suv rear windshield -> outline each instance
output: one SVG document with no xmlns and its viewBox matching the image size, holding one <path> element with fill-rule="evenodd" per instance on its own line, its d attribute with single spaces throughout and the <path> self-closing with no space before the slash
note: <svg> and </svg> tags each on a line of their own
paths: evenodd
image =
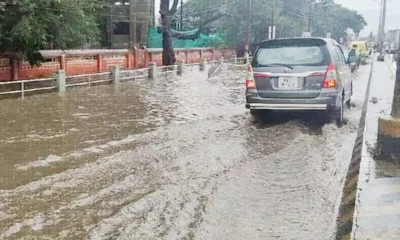
<svg viewBox="0 0 400 240">
<path fill-rule="evenodd" d="M 253 61 L 253 65 L 261 67 L 261 66 L 265 66 L 277 64 L 284 64 L 292 66 L 321 66 L 329 64 L 329 54 L 328 50 L 324 41 L 317 39 L 313 40 L 305 39 L 287 39 L 283 40 L 275 40 L 264 42 L 257 51 Z"/>
</svg>

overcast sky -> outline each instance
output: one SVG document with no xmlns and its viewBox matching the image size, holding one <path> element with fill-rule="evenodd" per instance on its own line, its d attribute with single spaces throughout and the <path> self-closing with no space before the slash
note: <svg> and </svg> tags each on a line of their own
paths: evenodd
<svg viewBox="0 0 400 240">
<path fill-rule="evenodd" d="M 335 0 L 336 3 L 340 4 L 345 7 L 358 11 L 362 15 L 363 15 L 366 20 L 368 24 L 362 35 L 367 35 L 371 30 L 375 34 L 378 30 L 379 21 L 380 13 L 380 4 L 381 0 Z M 398 19 L 399 16 L 400 2 L 399 0 L 388 0 L 388 6 L 386 24 L 386 30 L 400 28 L 400 22 Z M 397 16 L 395 15 L 397 11 Z"/>
</svg>

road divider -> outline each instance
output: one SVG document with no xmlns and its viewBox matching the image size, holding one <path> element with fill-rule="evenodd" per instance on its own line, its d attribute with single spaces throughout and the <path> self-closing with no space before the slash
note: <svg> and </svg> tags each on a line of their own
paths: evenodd
<svg viewBox="0 0 400 240">
<path fill-rule="evenodd" d="M 362 152 L 367 111 L 372 75 L 374 67 L 374 62 L 372 62 L 371 70 L 370 71 L 367 90 L 364 101 L 362 112 L 358 129 L 356 141 L 354 146 L 351 160 L 348 171 L 343 188 L 342 194 L 342 198 L 339 211 L 339 215 L 337 219 L 337 227 L 336 240 L 350 240 L 351 238 L 353 227 L 355 208 L 355 202 L 357 198 L 357 189 L 359 177 L 360 166 L 362 158 Z"/>
</svg>

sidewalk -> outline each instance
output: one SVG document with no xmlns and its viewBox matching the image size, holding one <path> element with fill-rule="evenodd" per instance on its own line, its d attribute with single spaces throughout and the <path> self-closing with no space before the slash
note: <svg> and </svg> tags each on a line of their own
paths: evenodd
<svg viewBox="0 0 400 240">
<path fill-rule="evenodd" d="M 378 121 L 377 117 L 390 114 L 394 87 L 394 77 L 393 66 L 390 60 L 385 62 L 375 62 L 371 80 L 370 93 L 368 102 L 361 163 L 359 177 L 353 228 L 353 239 L 372 240 L 381 240 L 400 239 L 400 166 L 396 166 L 390 163 L 374 159 L 373 156 L 377 137 Z M 371 102 L 374 97 L 378 99 L 377 103 Z"/>
</svg>

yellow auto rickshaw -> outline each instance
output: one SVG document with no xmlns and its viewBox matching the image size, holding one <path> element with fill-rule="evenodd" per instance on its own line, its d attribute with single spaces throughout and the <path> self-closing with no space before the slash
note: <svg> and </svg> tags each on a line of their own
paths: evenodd
<svg viewBox="0 0 400 240">
<path fill-rule="evenodd" d="M 349 45 L 349 50 L 351 50 L 354 45 L 357 45 L 357 48 L 359 52 L 359 56 L 361 63 L 362 64 L 366 64 L 367 59 L 370 55 L 369 47 L 367 42 L 363 41 L 352 41 Z"/>
</svg>

